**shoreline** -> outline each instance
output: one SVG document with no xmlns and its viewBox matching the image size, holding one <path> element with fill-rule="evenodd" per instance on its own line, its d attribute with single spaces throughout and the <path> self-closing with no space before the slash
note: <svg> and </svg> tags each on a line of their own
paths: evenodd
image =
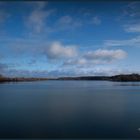
<svg viewBox="0 0 140 140">
<path fill-rule="evenodd" d="M 55 80 L 74 80 L 79 81 L 79 80 L 83 81 L 81 80 L 96 81 L 106 81 L 121 82 L 140 82 L 140 75 L 138 74 L 120 74 L 122 75 L 108 76 L 88 76 L 72 77 L 66 77 L 50 78 L 26 78 L 22 77 L 22 78 L 20 77 L 12 78 L 0 76 L 0 83 L 9 82 L 24 82 L 39 81 Z"/>
</svg>

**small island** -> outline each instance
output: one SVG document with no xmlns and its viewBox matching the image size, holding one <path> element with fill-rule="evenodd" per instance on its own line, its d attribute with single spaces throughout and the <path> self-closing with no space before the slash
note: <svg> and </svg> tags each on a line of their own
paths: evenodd
<svg viewBox="0 0 140 140">
<path fill-rule="evenodd" d="M 32 78 L 16 77 L 13 78 L 7 77 L 0 75 L 0 83 L 5 82 L 17 82 L 32 81 L 36 81 L 51 80 L 96 80 L 107 81 L 111 81 L 126 82 L 137 82 L 139 81 L 140 83 L 140 75 L 138 74 L 119 74 L 121 75 L 109 76 L 88 76 L 72 77 L 67 77 L 51 78 L 34 78 L 36 77 Z"/>
</svg>

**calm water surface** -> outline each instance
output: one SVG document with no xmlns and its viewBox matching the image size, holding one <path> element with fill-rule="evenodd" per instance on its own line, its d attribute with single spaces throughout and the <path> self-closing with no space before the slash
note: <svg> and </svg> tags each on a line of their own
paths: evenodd
<svg viewBox="0 0 140 140">
<path fill-rule="evenodd" d="M 0 84 L 0 138 L 140 138 L 140 83 L 121 83 L 117 82 L 95 81 L 43 81 L 39 82 L 32 82 L 10 83 Z"/>
</svg>

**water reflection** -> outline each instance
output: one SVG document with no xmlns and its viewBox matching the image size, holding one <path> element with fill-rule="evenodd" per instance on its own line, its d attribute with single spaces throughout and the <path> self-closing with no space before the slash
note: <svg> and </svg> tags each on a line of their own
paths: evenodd
<svg viewBox="0 0 140 140">
<path fill-rule="evenodd" d="M 0 85 L 0 90 L 2 91 L 0 94 L 0 137 L 3 138 L 70 138 L 140 138 L 140 134 L 138 130 L 140 126 L 140 111 L 138 107 L 140 104 L 140 87 L 134 86 L 118 86 L 118 83 L 107 82 L 81 81 L 49 81 L 45 82 L 22 83 L 10 84 L 4 84 Z"/>
</svg>

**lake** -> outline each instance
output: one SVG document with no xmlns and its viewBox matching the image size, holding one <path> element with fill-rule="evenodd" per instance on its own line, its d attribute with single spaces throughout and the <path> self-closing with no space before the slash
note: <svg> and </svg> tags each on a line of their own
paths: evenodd
<svg viewBox="0 0 140 140">
<path fill-rule="evenodd" d="M 38 81 L 36 82 L 28 82 L 8 83 L 0 84 L 0 138 L 140 138 L 140 82 L 122 82 L 96 81 Z"/>
</svg>

